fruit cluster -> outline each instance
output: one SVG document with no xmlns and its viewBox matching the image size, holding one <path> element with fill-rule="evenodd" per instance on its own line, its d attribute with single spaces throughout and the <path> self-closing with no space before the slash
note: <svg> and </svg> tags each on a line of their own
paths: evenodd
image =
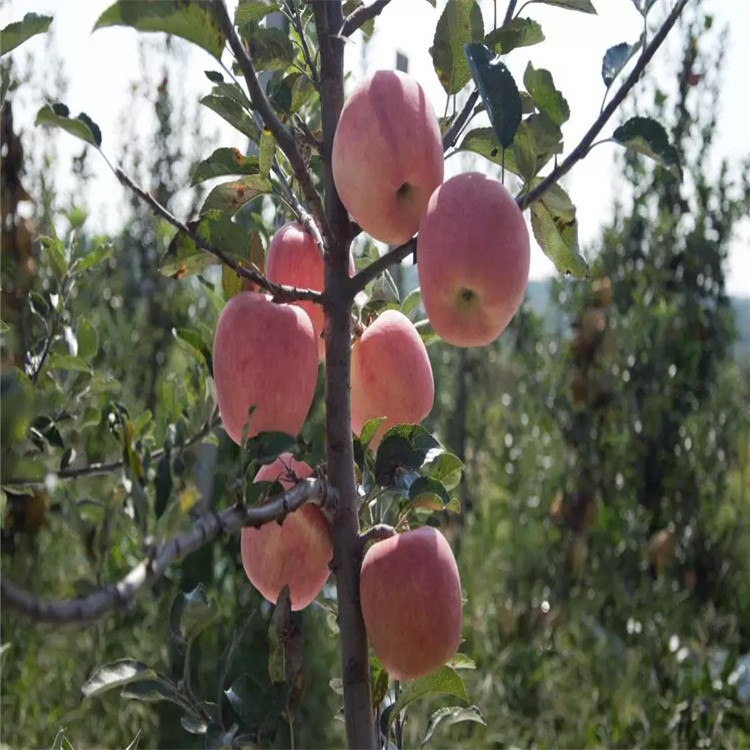
<svg viewBox="0 0 750 750">
<path fill-rule="evenodd" d="M 521 212 L 503 184 L 480 173 L 462 173 L 444 182 L 443 146 L 436 116 L 419 83 L 401 72 L 378 71 L 355 89 L 341 112 L 331 155 L 335 187 L 350 216 L 374 239 L 393 245 L 404 244 L 417 233 L 418 272 L 424 309 L 434 331 L 442 340 L 457 346 L 483 346 L 495 340 L 510 322 L 523 298 L 529 271 L 529 237 Z M 265 294 L 247 290 L 232 297 L 220 316 L 214 342 L 214 371 L 219 407 L 227 434 L 238 443 L 263 431 L 299 433 L 313 400 L 319 359 L 324 359 L 324 312 L 313 303 L 276 304 Z M 414 679 L 445 663 L 457 651 L 461 628 L 461 587 L 455 560 L 445 537 L 429 526 L 374 543 L 364 556 L 361 572 L 361 606 L 371 644 L 386 669 L 397 679 Z M 413 323 L 403 313 L 388 309 L 368 325 L 352 344 L 351 391 L 351 427 L 358 435 L 369 418 L 385 418 L 369 446 L 376 450 L 384 432 L 393 425 L 420 422 L 430 413 L 434 398 L 434 378 L 425 346 Z M 302 609 L 314 600 L 327 579 L 333 550 L 329 526 L 319 507 L 305 506 L 280 523 L 242 531 L 242 561 L 250 582 L 272 603 L 288 583 L 293 610 Z M 269 280 L 322 292 L 325 261 L 313 237 L 294 221 L 278 230 L 268 248 L 266 270 Z M 287 453 L 257 473 L 255 481 L 280 481 L 286 488 L 312 471 Z"/>
</svg>

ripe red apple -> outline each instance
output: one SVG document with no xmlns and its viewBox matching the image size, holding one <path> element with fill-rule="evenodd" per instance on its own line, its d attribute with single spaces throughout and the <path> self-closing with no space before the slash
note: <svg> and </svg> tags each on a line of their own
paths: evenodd
<svg viewBox="0 0 750 750">
<path fill-rule="evenodd" d="M 511 196 L 501 183 L 480 173 L 463 173 L 448 180 L 434 191 L 420 224 L 417 246 L 418 274 L 425 311 L 435 333 L 448 343 L 465 347 L 486 345 L 498 337 L 506 327 L 522 302 L 528 279 L 530 256 L 528 231 L 521 212 Z"/>
<path fill-rule="evenodd" d="M 430 412 L 434 398 L 434 384 L 432 371 L 426 349 L 416 329 L 406 316 L 395 310 L 386 310 L 368 327 L 352 347 L 351 391 L 351 414 L 353 431 L 359 434 L 366 421 L 378 417 L 385 417 L 371 443 L 371 447 L 376 448 L 385 430 L 396 424 L 421 422 Z"/>
<path fill-rule="evenodd" d="M 309 316 L 299 307 L 273 303 L 267 296 L 252 292 L 241 292 L 230 299 L 220 315 L 214 339 L 213 362 L 218 404 L 225 431 L 240 445 L 250 406 L 256 407 L 249 419 L 248 438 L 268 430 L 296 435 L 302 426 L 312 403 L 317 379 L 318 360 L 315 336 Z"/>
<path fill-rule="evenodd" d="M 377 72 L 359 84 L 345 103 L 335 134 L 332 151 L 332 168 L 337 191 L 345 207 L 362 228 L 374 238 L 392 245 L 399 245 L 409 240 L 416 231 L 430 196 L 443 179 L 443 150 L 440 132 L 435 114 L 419 83 L 404 73 L 386 70 Z"/>
<path fill-rule="evenodd" d="M 322 292 L 324 286 L 324 264 L 321 252 L 312 236 L 306 232 L 301 224 L 295 221 L 287 223 L 276 232 L 269 245 L 266 261 L 266 275 L 272 281 L 279 283 Z M 324 326 L 324 312 L 322 306 L 306 301 L 294 302 L 308 313 L 312 323 L 318 346 L 319 358 L 323 358 L 325 351 L 324 341 L 321 337 Z M 354 276 L 354 261 L 350 252 L 349 261 L 349 275 Z"/>
<path fill-rule="evenodd" d="M 281 524 L 269 523 L 258 528 L 244 527 L 241 534 L 241 554 L 244 570 L 252 585 L 268 600 L 275 604 L 283 587 L 289 585 L 292 610 L 299 610 L 309 605 L 321 590 L 329 575 L 329 563 L 333 555 L 330 529 L 322 512 L 318 507 L 308 504 L 287 515 Z M 279 480 L 285 489 L 292 487 L 296 481 L 310 476 L 312 470 L 306 463 L 295 460 L 290 453 L 284 453 L 271 464 L 263 466 L 255 476 L 254 482 Z"/>
<path fill-rule="evenodd" d="M 430 673 L 450 660 L 458 649 L 461 633 L 461 587 L 458 569 L 450 546 L 441 533 L 432 527 L 425 526 L 373 544 L 365 555 L 360 573 L 360 598 L 366 629 L 373 649 L 388 673 L 397 680 L 411 680 Z"/>
</svg>

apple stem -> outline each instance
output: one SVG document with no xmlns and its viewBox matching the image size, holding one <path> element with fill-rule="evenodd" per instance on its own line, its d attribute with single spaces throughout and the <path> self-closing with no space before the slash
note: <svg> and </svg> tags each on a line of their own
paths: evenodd
<svg viewBox="0 0 750 750">
<path fill-rule="evenodd" d="M 395 536 L 397 533 L 394 527 L 386 524 L 375 524 L 368 529 L 365 533 L 360 534 L 359 538 L 362 552 L 370 542 L 381 541 Z"/>
</svg>

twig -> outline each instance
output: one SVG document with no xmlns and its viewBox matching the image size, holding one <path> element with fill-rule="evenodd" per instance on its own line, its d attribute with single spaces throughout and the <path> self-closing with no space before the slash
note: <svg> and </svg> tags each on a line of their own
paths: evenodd
<svg viewBox="0 0 750 750">
<path fill-rule="evenodd" d="M 359 538 L 362 550 L 363 550 L 369 542 L 381 541 L 395 536 L 397 533 L 394 527 L 386 524 L 376 524 L 371 527 L 365 532 L 360 534 Z"/>
<path fill-rule="evenodd" d="M 210 4 L 218 23 L 228 42 L 244 76 L 250 98 L 254 108 L 263 120 L 264 126 L 270 130 L 287 159 L 315 218 L 320 226 L 323 237 L 328 240 L 330 234 L 321 199 L 314 186 L 311 177 L 293 134 L 281 121 L 262 89 L 251 57 L 235 29 L 224 0 L 217 0 Z"/>
<path fill-rule="evenodd" d="M 406 243 L 391 250 L 354 275 L 350 280 L 349 287 L 352 298 L 360 291 L 365 288 L 368 283 L 373 280 L 389 266 L 400 262 L 409 255 L 416 252 L 417 244 L 416 238 L 413 238 Z"/>
<path fill-rule="evenodd" d="M 379 15 L 385 7 L 389 4 L 390 0 L 375 0 L 369 5 L 361 6 L 354 10 L 345 20 L 338 35 L 348 37 L 363 25 L 367 21 Z"/>
<path fill-rule="evenodd" d="M 154 583 L 171 563 L 186 556 L 223 535 L 234 533 L 246 526 L 258 527 L 280 519 L 309 501 L 320 506 L 337 502 L 336 494 L 325 481 L 318 479 L 305 479 L 279 496 L 262 505 L 249 507 L 237 504 L 219 513 L 206 513 L 196 519 L 191 529 L 172 538 L 154 549 L 147 559 L 143 560 L 116 584 L 104 587 L 82 597 L 57 600 L 41 599 L 3 577 L 0 581 L 0 598 L 4 605 L 35 621 L 62 624 L 88 622 L 113 609 L 122 609 L 128 606 L 143 588 Z"/>
<path fill-rule="evenodd" d="M 92 476 L 108 474 L 121 468 L 126 464 L 123 460 L 95 463 L 80 467 L 63 469 L 59 471 L 48 472 L 46 476 L 51 476 L 58 480 L 75 479 L 84 476 Z M 213 428 L 219 424 L 219 419 L 211 419 L 194 435 L 183 443 L 183 448 L 188 448 L 199 442 L 210 433 Z M 39 486 L 45 484 L 45 479 L 32 479 L 12 477 L 2 483 L 3 487 L 18 486 Z M 157 460 L 166 454 L 166 449 L 160 448 L 150 454 L 151 460 Z"/>
<path fill-rule="evenodd" d="M 313 85 L 319 92 L 320 88 L 320 81 L 317 68 L 312 58 L 306 39 L 297 4 L 297 0 L 289 0 L 293 8 L 293 22 L 300 39 L 304 58 L 310 70 Z"/>
<path fill-rule="evenodd" d="M 510 22 L 512 19 L 518 0 L 509 0 L 508 6 L 504 17 L 503 24 L 504 25 Z"/>
<path fill-rule="evenodd" d="M 479 97 L 479 91 L 475 88 L 470 95 L 461 111 L 454 119 L 443 137 L 443 148 L 445 152 L 454 145 L 461 131 L 468 120 L 473 113 L 473 109 Z"/>
<path fill-rule="evenodd" d="M 167 209 L 142 188 L 137 185 L 119 168 L 115 168 L 115 174 L 120 182 L 133 192 L 151 207 L 154 212 L 161 216 L 181 232 L 190 238 L 197 246 L 213 255 L 225 265 L 231 268 L 239 276 L 250 280 L 273 295 L 275 302 L 289 302 L 299 300 L 307 300 L 319 304 L 323 304 L 323 296 L 321 292 L 308 289 L 302 289 L 272 282 L 262 273 L 235 260 L 208 242 L 178 219 Z"/>
<path fill-rule="evenodd" d="M 318 227 L 312 217 L 304 208 L 298 199 L 287 179 L 277 160 L 274 160 L 273 170 L 277 177 L 285 193 L 286 198 L 299 221 L 308 233 L 313 237 L 321 252 L 324 252 L 324 243 Z"/>
<path fill-rule="evenodd" d="M 636 83 L 648 63 L 656 52 L 679 17 L 688 0 L 679 0 L 671 12 L 651 41 L 640 56 L 636 64 L 628 77 L 574 150 L 548 175 L 528 193 L 517 196 L 516 201 L 522 210 L 538 199 L 579 161 L 586 156 L 593 141 Z"/>
</svg>

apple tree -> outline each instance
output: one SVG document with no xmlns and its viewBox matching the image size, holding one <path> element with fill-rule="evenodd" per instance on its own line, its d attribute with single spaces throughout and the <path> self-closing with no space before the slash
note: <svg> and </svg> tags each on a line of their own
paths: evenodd
<svg viewBox="0 0 750 750">
<path fill-rule="evenodd" d="M 117 25 L 182 37 L 214 57 L 210 91 L 200 102 L 249 139 L 248 153 L 219 146 L 194 168 L 193 183 L 216 180 L 195 216 L 180 217 L 106 155 L 103 134 L 90 116 L 53 102 L 38 110 L 36 125 L 62 129 L 100 153 L 127 194 L 140 200 L 173 232 L 158 267 L 175 285 L 208 285 L 219 316 L 214 332 L 182 328 L 177 334 L 202 362 L 194 396 L 166 415 L 135 415 L 113 402 L 104 424 L 87 420 L 86 401 L 93 387 L 106 390 L 107 363 L 86 358 L 94 333 L 80 326 L 74 346 L 68 305 L 77 287 L 94 283 L 94 270 L 109 252 L 104 244 L 82 248 L 53 234 L 38 239 L 53 273 L 41 293 L 20 284 L 14 293 L 35 315 L 34 334 L 3 376 L 3 489 L 28 499 L 54 493 L 57 483 L 102 474 L 119 475 L 128 500 L 135 564 L 118 561 L 122 576 L 78 597 L 45 598 L 2 576 L 2 605 L 36 622 L 71 625 L 128 609 L 140 592 L 157 584 L 172 564 L 226 536 L 241 536 L 241 560 L 249 581 L 275 607 L 268 623 L 270 682 L 266 714 L 283 715 L 290 728 L 304 687 L 300 621 L 294 613 L 316 601 L 332 573 L 336 593 L 325 601 L 339 635 L 341 673 L 333 679 L 342 696 L 347 743 L 352 747 L 402 746 L 404 718 L 412 702 L 438 693 L 470 704 L 459 670 L 472 664 L 460 654 L 462 589 L 454 555 L 439 527 L 448 514 L 460 512 L 461 462 L 420 424 L 434 406 L 434 381 L 426 346 L 438 339 L 460 348 L 486 346 L 500 336 L 520 306 L 529 276 L 530 232 L 561 273 L 586 278 L 590 272 L 578 248 L 576 208 L 559 181 L 588 154 L 675 24 L 688 0 L 676 0 L 652 33 L 652 0 L 633 0 L 644 27 L 642 36 L 602 52 L 602 111 L 577 145 L 565 151 L 561 129 L 571 112 L 550 71 L 529 65 L 518 83 L 503 62 L 507 54 L 544 41 L 541 25 L 531 17 L 533 3 L 555 6 L 563 12 L 597 13 L 592 0 L 536 0 L 483 9 L 475 0 L 450 0 L 435 13 L 434 68 L 447 98 L 441 119 L 418 81 L 401 71 L 375 71 L 345 96 L 344 67 L 349 37 L 370 32 L 389 1 L 240 0 L 232 17 L 223 0 L 171 2 L 118 1 L 101 14 L 95 29 Z M 167 617 L 174 641 L 184 654 L 186 678 L 176 683 L 133 657 L 102 665 L 81 688 L 88 700 L 115 687 L 140 700 L 167 700 L 181 708 L 183 728 L 216 747 L 258 742 L 261 733 L 242 680 L 225 687 L 226 665 L 219 670 L 218 686 L 190 685 L 190 650 L 212 621 L 216 603 L 198 586 L 177 596 Z M 224 508 L 195 513 L 171 477 L 183 454 L 220 433 L 238 446 Z M 635 116 L 610 133 L 610 139 L 681 174 L 677 154 L 659 122 Z M 25 194 L 17 181 L 3 181 L 3 239 L 16 253 L 30 231 L 16 211 Z M 2 30 L 2 54 L 48 28 L 53 19 L 31 13 Z M 94 463 L 79 458 L 88 433 L 103 429 L 117 436 L 123 455 Z M 431 715 L 424 742 L 442 725 L 484 720 L 479 706 L 448 705 Z M 444 178 L 444 159 L 460 151 L 484 156 L 487 169 Z M 412 258 L 421 286 L 400 300 L 389 268 Z M 300 434 L 316 401 L 325 408 L 324 445 L 311 446 Z M 51 383 L 58 394 L 39 414 L 25 409 L 29 394 Z M 81 445 L 63 444 L 57 425 L 64 416 L 76 422 Z M 266 198 L 286 222 L 271 231 L 258 206 Z M 228 664 L 237 645 L 233 637 L 224 652 Z M 283 29 L 267 23 L 274 13 L 284 20 Z M 316 452 L 325 459 L 314 466 L 304 460 Z M 164 428 L 148 429 L 153 416 Z"/>
</svg>

